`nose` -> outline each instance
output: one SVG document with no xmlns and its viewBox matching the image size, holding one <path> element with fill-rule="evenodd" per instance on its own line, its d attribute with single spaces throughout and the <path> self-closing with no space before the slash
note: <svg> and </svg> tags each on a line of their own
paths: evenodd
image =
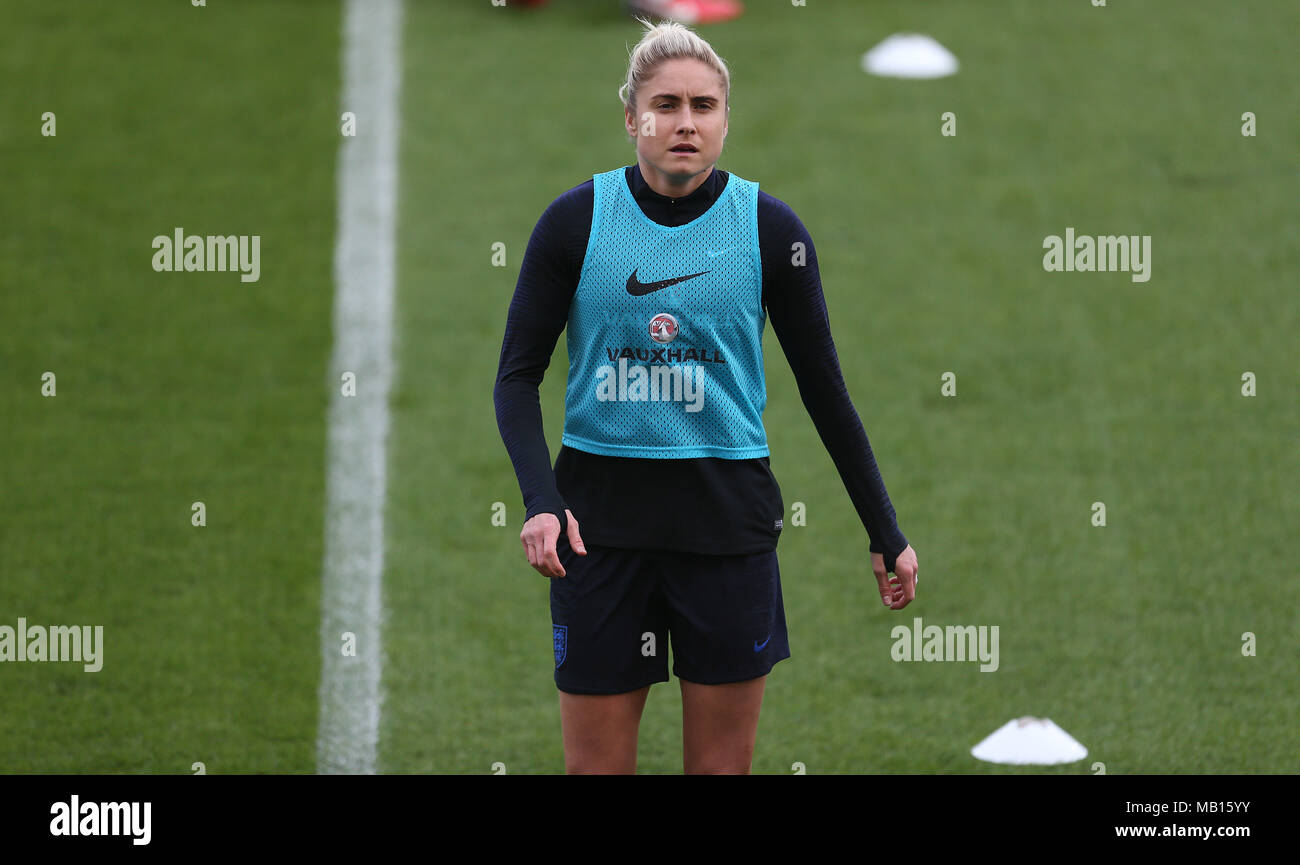
<svg viewBox="0 0 1300 865">
<path fill-rule="evenodd" d="M 678 132 L 682 133 L 695 132 L 695 125 L 693 121 L 693 116 L 689 107 L 684 107 L 679 122 Z"/>
</svg>

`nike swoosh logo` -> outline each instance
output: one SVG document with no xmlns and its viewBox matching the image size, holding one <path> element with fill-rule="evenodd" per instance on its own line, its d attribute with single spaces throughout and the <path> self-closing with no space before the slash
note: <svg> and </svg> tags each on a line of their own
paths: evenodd
<svg viewBox="0 0 1300 865">
<path fill-rule="evenodd" d="M 707 271 L 649 283 L 642 283 L 637 280 L 637 269 L 634 269 L 626 284 L 627 293 L 634 296 L 643 296 L 659 290 L 711 272 Z"/>
<path fill-rule="evenodd" d="M 767 646 L 771 638 L 770 634 L 763 642 L 761 645 L 756 641 L 754 641 L 754 651 L 757 652 L 761 651 Z"/>
</svg>

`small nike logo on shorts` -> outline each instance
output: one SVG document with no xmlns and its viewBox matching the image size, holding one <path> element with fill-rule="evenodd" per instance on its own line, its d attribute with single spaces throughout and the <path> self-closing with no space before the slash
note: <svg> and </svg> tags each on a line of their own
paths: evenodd
<svg viewBox="0 0 1300 865">
<path fill-rule="evenodd" d="M 771 638 L 770 633 L 767 638 L 760 645 L 758 641 L 754 641 L 753 648 L 755 652 L 760 652 L 767 646 Z"/>
</svg>

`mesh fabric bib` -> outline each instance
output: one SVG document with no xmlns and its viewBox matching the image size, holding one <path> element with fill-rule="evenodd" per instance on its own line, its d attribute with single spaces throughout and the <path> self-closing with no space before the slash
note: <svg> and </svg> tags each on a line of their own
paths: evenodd
<svg viewBox="0 0 1300 865">
<path fill-rule="evenodd" d="M 730 174 L 722 193 L 708 210 L 690 223 L 675 227 L 662 226 L 645 216 L 628 187 L 624 168 L 594 175 L 594 207 L 589 242 L 566 328 L 569 363 L 563 443 L 576 449 L 609 456 L 679 459 L 705 457 L 745 459 L 769 455 L 762 417 L 766 401 L 761 339 L 766 316 L 761 303 L 762 279 L 757 226 L 758 184 Z"/>
</svg>

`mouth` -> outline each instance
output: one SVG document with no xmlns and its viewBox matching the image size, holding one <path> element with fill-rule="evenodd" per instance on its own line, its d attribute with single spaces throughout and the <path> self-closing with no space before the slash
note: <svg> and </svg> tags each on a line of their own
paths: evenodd
<svg viewBox="0 0 1300 865">
<path fill-rule="evenodd" d="M 669 152 L 674 154 L 687 156 L 697 154 L 698 150 L 691 145 L 684 144 L 671 148 Z"/>
</svg>

